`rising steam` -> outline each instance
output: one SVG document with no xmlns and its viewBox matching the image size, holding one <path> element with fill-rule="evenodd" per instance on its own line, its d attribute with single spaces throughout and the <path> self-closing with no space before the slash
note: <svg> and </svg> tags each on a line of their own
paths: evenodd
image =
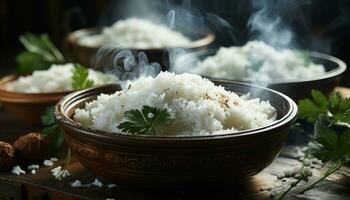
<svg viewBox="0 0 350 200">
<path fill-rule="evenodd" d="M 94 63 L 94 67 L 102 69 L 107 73 L 112 74 L 118 77 L 118 79 L 122 81 L 127 80 L 133 80 L 138 78 L 142 76 L 150 76 L 155 77 L 161 70 L 160 64 L 156 63 L 149 63 L 147 56 L 144 52 L 138 52 L 125 49 L 120 49 L 114 46 L 107 46 L 107 47 L 100 48 L 95 57 Z"/>
<path fill-rule="evenodd" d="M 250 18 L 248 22 L 248 27 L 252 35 L 252 39 L 261 40 L 272 46 L 277 47 L 290 47 L 290 46 L 294 40 L 294 35 L 292 31 L 289 26 L 285 24 L 285 23 L 273 8 L 273 3 L 277 2 L 266 0 L 253 0 L 252 3 L 252 8 L 254 11 Z"/>
</svg>

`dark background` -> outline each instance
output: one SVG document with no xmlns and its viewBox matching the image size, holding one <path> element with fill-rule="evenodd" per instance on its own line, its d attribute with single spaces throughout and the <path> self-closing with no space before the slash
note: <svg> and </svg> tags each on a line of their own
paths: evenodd
<svg viewBox="0 0 350 200">
<path fill-rule="evenodd" d="M 188 1 L 162 0 L 63 0 L 0 0 L 0 73 L 4 74 L 15 70 L 16 65 L 13 58 L 22 48 L 18 41 L 18 36 L 27 32 L 40 33 L 48 33 L 56 45 L 62 48 L 64 43 L 64 38 L 68 32 L 81 28 L 105 25 L 111 25 L 114 21 L 134 14 L 132 10 L 137 14 L 149 11 L 150 8 L 166 14 L 168 7 L 164 6 L 166 1 L 173 5 L 189 5 Z M 348 64 L 350 63 L 350 0 L 266 0 L 271 5 L 269 9 L 273 15 L 279 15 L 287 25 L 291 27 L 296 36 L 296 41 L 299 47 L 331 54 L 342 59 Z M 230 29 L 225 26 L 212 27 L 219 37 L 215 45 L 226 45 L 243 44 L 254 36 L 247 29 L 247 22 L 253 11 L 250 0 L 191 0 L 191 7 L 199 13 L 215 13 L 231 25 Z M 347 74 L 343 79 L 343 85 L 350 86 L 350 81 Z M 234 40 L 227 34 L 229 32 L 233 33 Z M 143 5 L 147 3 L 147 10 Z"/>
</svg>

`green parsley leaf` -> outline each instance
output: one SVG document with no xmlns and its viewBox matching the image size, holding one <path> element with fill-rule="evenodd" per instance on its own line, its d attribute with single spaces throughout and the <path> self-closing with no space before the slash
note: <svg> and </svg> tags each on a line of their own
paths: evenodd
<svg viewBox="0 0 350 200">
<path fill-rule="evenodd" d="M 149 133 L 155 134 L 156 132 L 155 130 L 156 128 L 168 123 L 172 120 L 172 117 L 170 113 L 165 109 L 160 109 L 152 107 L 145 105 L 140 112 L 140 110 L 131 110 L 127 111 L 124 113 L 124 117 L 125 121 L 121 123 L 118 127 L 118 128 L 124 132 L 130 133 L 133 134 L 151 134 Z"/>
<path fill-rule="evenodd" d="M 343 98 L 340 93 L 336 93 L 330 97 L 330 102 L 329 111 L 330 111 L 337 122 L 341 122 L 350 124 L 350 98 Z"/>
<path fill-rule="evenodd" d="M 330 161 L 335 162 L 348 162 L 350 157 L 350 129 L 346 127 L 334 124 L 330 124 L 329 119 L 327 119 L 327 116 L 321 116 L 316 122 L 315 127 L 315 131 L 313 140 L 309 146 L 310 153 L 315 157 L 321 160 L 325 163 Z"/>
<path fill-rule="evenodd" d="M 16 56 L 16 61 L 18 64 L 18 71 L 22 73 L 29 73 L 35 70 L 43 70 L 49 68 L 47 67 L 51 65 L 51 63 L 44 60 L 42 58 L 40 55 L 26 51 L 23 51 Z"/>
<path fill-rule="evenodd" d="M 307 121 L 311 122 L 315 122 L 320 114 L 327 113 L 328 111 L 328 106 L 329 104 L 326 96 L 322 94 L 322 92 L 313 89 L 311 93 L 312 99 L 307 99 L 299 100 L 298 104 L 299 110 L 299 118 L 303 119 L 307 119 Z"/>
<path fill-rule="evenodd" d="M 315 122 L 314 131 L 314 137 L 309 148 L 312 155 L 324 162 L 332 161 L 336 162 L 345 160 L 346 157 L 350 156 L 350 127 L 350 98 L 343 98 L 339 92 L 333 95 L 331 95 L 328 100 L 327 97 L 319 91 L 313 90 L 311 94 L 312 99 L 306 99 L 299 101 L 299 109 L 300 113 L 299 118 L 306 119 L 310 122 Z"/>
<path fill-rule="evenodd" d="M 41 116 L 41 121 L 44 126 L 49 126 L 54 124 L 55 122 L 56 124 L 56 120 L 54 116 L 55 107 L 54 106 L 50 106 L 46 108 L 44 115 Z"/>
<path fill-rule="evenodd" d="M 329 128 L 329 123 L 326 118 L 326 116 L 320 116 L 320 118 L 316 121 L 315 125 L 314 134 L 314 139 L 309 146 L 309 148 L 310 154 L 317 158 L 321 160 L 325 163 L 333 159 L 338 160 L 337 149 L 338 141 L 338 137 L 336 132 L 330 127 Z"/>
<path fill-rule="evenodd" d="M 63 56 L 50 40 L 47 34 L 43 34 L 39 36 L 37 36 L 31 33 L 27 33 L 26 35 L 22 35 L 19 39 L 20 41 L 29 52 L 35 53 L 39 55 L 42 55 L 43 59 L 50 62 L 61 62 L 65 61 Z"/>
<path fill-rule="evenodd" d="M 350 98 L 343 98 L 338 92 L 327 99 L 325 95 L 318 91 L 312 91 L 312 99 L 306 99 L 299 101 L 300 117 L 314 123 L 314 134 L 312 139 L 307 148 L 304 160 L 309 158 L 310 157 L 320 159 L 328 169 L 315 181 L 300 191 L 300 193 L 310 190 L 329 176 L 338 170 L 343 166 L 350 163 Z M 295 183 L 288 188 L 281 196 L 279 199 L 284 198 L 289 191 L 290 191 L 303 180 L 301 175 Z M 301 169 L 306 167 L 305 163 L 303 160 Z"/>
<path fill-rule="evenodd" d="M 72 78 L 71 76 L 72 82 L 72 86 L 74 90 L 79 90 L 87 88 L 92 87 L 94 83 L 93 80 L 90 80 L 88 79 L 89 71 L 87 68 L 79 64 L 75 64 L 73 69 L 72 70 Z"/>
<path fill-rule="evenodd" d="M 58 124 L 56 118 L 55 120 L 54 113 L 55 109 L 54 106 L 50 106 L 46 108 L 45 112 L 41 117 L 41 121 L 44 126 L 43 130 L 42 128 L 42 133 L 44 137 L 48 139 L 49 143 L 49 148 L 51 153 L 55 153 L 59 152 L 60 148 L 61 148 L 64 141 L 64 136 L 63 131 Z"/>
<path fill-rule="evenodd" d="M 39 36 L 37 36 L 31 33 L 27 33 L 27 34 L 20 36 L 19 40 L 22 43 L 26 50 L 22 52 L 16 56 L 16 61 L 18 64 L 18 71 L 21 73 L 29 73 L 35 70 L 40 70 L 49 68 L 53 64 L 57 64 L 65 62 L 63 56 L 50 40 L 47 34 L 43 34 Z"/>
</svg>

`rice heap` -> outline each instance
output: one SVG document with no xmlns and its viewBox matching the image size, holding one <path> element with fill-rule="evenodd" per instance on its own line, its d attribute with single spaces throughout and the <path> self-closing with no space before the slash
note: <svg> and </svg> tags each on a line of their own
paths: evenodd
<svg viewBox="0 0 350 200">
<path fill-rule="evenodd" d="M 252 41 L 241 47 L 228 47 L 230 48 L 221 47 L 215 55 L 207 58 L 198 64 L 196 68 L 191 72 L 214 78 L 219 78 L 239 80 L 266 81 L 276 80 L 299 79 L 317 76 L 325 73 L 325 69 L 323 65 L 315 64 L 309 61 L 307 53 L 300 51 L 284 49 L 280 50 L 268 45 L 261 41 Z"/>
<path fill-rule="evenodd" d="M 99 95 L 96 100 L 85 104 L 85 108 L 75 110 L 74 119 L 81 124 L 94 129 L 118 133 L 122 132 L 117 127 L 123 120 L 124 112 L 133 109 L 141 109 L 145 105 L 162 109 L 167 109 L 174 118 L 171 123 L 157 130 L 156 135 L 205 135 L 229 133 L 266 126 L 276 120 L 276 110 L 268 102 L 257 99 L 248 99 L 247 96 L 239 96 L 233 92 L 227 91 L 222 86 L 215 86 L 212 82 L 197 75 L 191 74 L 181 74 L 177 75 L 167 72 L 162 72 L 156 77 L 142 77 L 134 81 L 129 81 L 125 83 L 122 90 L 110 95 L 106 94 Z"/>
<path fill-rule="evenodd" d="M 110 27 L 105 27 L 101 34 L 97 35 L 83 36 L 79 41 L 80 44 L 86 46 L 94 46 L 96 47 L 105 45 L 112 44 L 119 46 L 123 48 L 129 48 L 146 49 L 153 48 L 176 47 L 184 47 L 188 46 L 191 42 L 189 38 L 185 37 L 182 33 L 172 30 L 167 27 L 163 25 L 157 24 L 147 20 L 135 18 L 128 18 L 130 19 L 120 20 L 115 23 Z"/>
<path fill-rule="evenodd" d="M 40 70 L 34 71 L 31 75 L 27 76 L 22 76 L 15 80 L 6 84 L 6 88 L 8 91 L 28 93 L 39 93 L 62 92 L 69 91 L 73 90 L 72 85 L 72 80 L 71 78 L 74 65 L 70 63 L 66 64 L 60 65 L 53 65 L 47 70 Z M 88 79 L 93 80 L 95 86 L 104 84 L 109 83 L 116 82 L 117 78 L 113 76 L 109 75 L 90 69 L 89 71 Z"/>
</svg>

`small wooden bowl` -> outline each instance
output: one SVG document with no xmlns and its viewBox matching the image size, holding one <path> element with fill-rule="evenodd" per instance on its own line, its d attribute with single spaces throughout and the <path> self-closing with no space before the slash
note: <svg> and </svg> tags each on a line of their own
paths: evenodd
<svg viewBox="0 0 350 200">
<path fill-rule="evenodd" d="M 102 28 L 85 28 L 87 29 L 82 29 L 69 33 L 66 39 L 66 49 L 68 58 L 73 62 L 81 63 L 87 66 L 91 66 L 92 61 L 94 57 L 97 52 L 101 47 L 101 46 L 94 47 L 86 46 L 79 44 L 79 38 L 89 35 L 98 34 L 102 32 Z M 166 70 L 169 65 L 169 58 L 167 48 L 162 48 L 144 49 L 126 48 L 135 53 L 142 51 L 146 54 L 149 62 L 156 62 L 161 65 L 163 70 Z M 185 47 L 183 48 L 189 50 L 200 49 L 205 49 L 215 40 L 215 36 L 211 33 L 204 33 L 198 36 L 195 41 L 193 41 L 189 47 Z M 105 56 L 108 61 L 103 61 L 103 62 L 108 62 L 113 59 L 107 57 L 112 55 L 107 55 Z M 99 67 L 93 66 L 95 68 Z"/>
<path fill-rule="evenodd" d="M 6 84 L 17 79 L 17 75 L 8 75 L 10 76 L 3 77 L 0 81 L 0 101 L 5 108 L 24 121 L 30 124 L 39 124 L 41 121 L 41 116 L 44 112 L 47 106 L 54 105 L 64 96 L 71 92 L 47 93 L 24 93 L 14 92 L 6 90 Z"/>
<path fill-rule="evenodd" d="M 97 88 L 85 90 L 73 93 L 63 98 L 56 106 L 55 115 L 64 131 L 67 143 L 77 159 L 88 169 L 98 175 L 125 185 L 153 187 L 187 187 L 219 183 L 223 184 L 231 182 L 257 174 L 270 164 L 279 153 L 286 140 L 289 128 L 297 117 L 297 105 L 288 97 L 278 92 L 268 89 L 237 82 L 231 82 L 222 85 L 228 90 L 243 94 L 250 92 L 253 96 L 269 101 L 277 110 L 278 116 L 276 122 L 265 127 L 229 134 L 206 136 L 163 136 L 127 135 L 119 133 L 112 134 L 108 132 L 91 129 L 76 122 L 72 119 L 75 109 L 84 107 L 85 103 L 94 100 L 101 92 L 110 94 L 121 89 L 116 85 L 107 85 Z"/>
<path fill-rule="evenodd" d="M 323 92 L 329 95 L 340 82 L 343 74 L 346 70 L 346 64 L 341 60 L 335 57 L 329 55 L 316 52 L 311 52 L 311 57 L 312 61 L 318 64 L 323 64 L 326 70 L 324 74 L 318 76 L 307 78 L 300 79 L 280 80 L 273 80 L 269 82 L 259 81 L 261 82 L 254 82 L 254 84 L 264 86 L 281 92 L 289 96 L 295 101 L 306 98 L 310 96 L 311 90 L 315 89 Z M 198 61 L 206 58 L 215 54 L 217 50 L 203 50 L 201 51 L 193 52 L 182 56 L 176 61 L 180 63 L 179 64 L 187 66 L 192 67 L 196 66 Z M 208 77 L 206 77 L 212 80 L 218 82 L 235 82 L 240 80 L 233 80 Z M 241 81 L 244 82 L 250 82 L 248 81 Z"/>
</svg>

